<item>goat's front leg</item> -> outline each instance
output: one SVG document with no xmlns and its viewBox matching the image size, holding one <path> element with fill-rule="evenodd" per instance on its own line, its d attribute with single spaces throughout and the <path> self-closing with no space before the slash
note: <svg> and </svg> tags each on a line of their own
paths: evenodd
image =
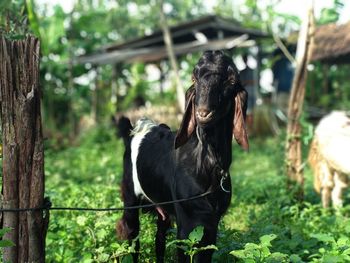
<svg viewBox="0 0 350 263">
<path fill-rule="evenodd" d="M 343 191 L 347 186 L 347 184 L 345 180 L 343 180 L 338 172 L 334 172 L 334 187 L 332 191 L 332 202 L 334 207 L 337 208 L 342 207 L 343 205 L 343 199 L 342 197 Z"/>
<path fill-rule="evenodd" d="M 204 234 L 202 239 L 200 243 L 201 248 L 202 247 L 210 245 L 215 245 L 216 243 L 217 234 L 218 228 L 218 223 L 219 221 L 214 218 L 213 218 L 209 221 L 205 221 L 211 223 L 210 225 L 204 226 Z M 210 249 L 202 251 L 197 255 L 196 260 L 196 262 L 205 263 L 210 263 L 213 255 L 214 251 L 213 249 Z"/>
<path fill-rule="evenodd" d="M 333 180 L 333 176 L 326 162 L 324 161 L 320 164 L 321 182 L 321 193 L 322 205 L 325 209 L 326 208 L 330 206 L 331 197 L 331 193 L 334 186 Z"/>
<path fill-rule="evenodd" d="M 183 220 L 178 220 L 178 233 L 177 238 L 178 240 L 187 239 L 190 233 L 198 226 L 204 226 L 204 234 L 199 246 L 202 247 L 209 245 L 215 245 L 216 243 L 217 232 L 218 226 L 218 222 L 217 217 L 212 214 L 204 215 L 202 213 L 201 218 L 192 219 L 190 218 Z M 195 262 L 202 263 L 211 263 L 212 255 L 214 251 L 211 249 L 209 250 L 205 250 L 198 253 L 195 257 Z M 184 254 L 183 250 L 178 248 L 178 263 L 185 263 L 190 262 L 190 258 Z"/>
<path fill-rule="evenodd" d="M 163 263 L 164 261 L 165 252 L 166 240 L 166 233 L 169 228 L 170 228 L 171 222 L 169 216 L 158 213 L 157 226 L 157 230 L 155 243 L 156 249 L 156 262 L 159 263 Z"/>
<path fill-rule="evenodd" d="M 181 223 L 180 223 L 178 219 L 177 224 L 177 229 L 178 227 L 177 234 L 177 240 L 182 240 L 187 239 L 189 235 L 191 232 L 195 227 L 192 223 L 193 222 L 182 220 L 185 222 Z M 177 255 L 178 257 L 177 262 L 180 263 L 189 263 L 190 261 L 190 260 L 189 256 L 186 256 L 184 250 L 178 247 L 177 250 Z"/>
</svg>

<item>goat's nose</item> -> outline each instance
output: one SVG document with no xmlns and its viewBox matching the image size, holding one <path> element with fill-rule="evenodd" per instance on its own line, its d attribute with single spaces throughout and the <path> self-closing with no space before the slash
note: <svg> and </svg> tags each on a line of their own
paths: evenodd
<svg viewBox="0 0 350 263">
<path fill-rule="evenodd" d="M 204 108 L 198 108 L 197 110 L 197 114 L 198 116 L 203 118 L 207 116 L 209 114 L 209 110 L 208 110 Z"/>
</svg>

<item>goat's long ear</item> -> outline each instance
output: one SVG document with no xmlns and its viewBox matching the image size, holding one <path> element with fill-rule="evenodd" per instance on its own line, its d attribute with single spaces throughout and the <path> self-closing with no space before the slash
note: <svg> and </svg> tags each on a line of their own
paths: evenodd
<svg viewBox="0 0 350 263">
<path fill-rule="evenodd" d="M 244 150 L 248 150 L 249 149 L 249 145 L 247 132 L 245 120 L 246 117 L 247 103 L 248 94 L 245 89 L 242 88 L 236 95 L 235 97 L 234 106 L 233 129 L 233 134 L 237 142 Z"/>
<path fill-rule="evenodd" d="M 194 86 L 191 86 L 186 93 L 186 106 L 184 115 L 179 129 L 176 135 L 175 142 L 175 149 L 176 149 L 186 143 L 194 131 L 196 126 L 195 113 L 194 101 L 195 99 L 195 90 Z"/>
</svg>

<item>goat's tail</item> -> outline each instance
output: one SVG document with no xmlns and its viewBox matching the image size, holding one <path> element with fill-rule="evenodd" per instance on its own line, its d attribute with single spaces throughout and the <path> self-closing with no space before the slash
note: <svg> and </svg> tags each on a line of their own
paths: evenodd
<svg viewBox="0 0 350 263">
<path fill-rule="evenodd" d="M 124 141 L 128 141 L 131 132 L 133 128 L 131 124 L 130 119 L 124 116 L 119 116 L 121 117 L 115 117 L 114 122 L 116 126 L 117 130 L 117 136 L 120 138 L 124 139 Z"/>
</svg>

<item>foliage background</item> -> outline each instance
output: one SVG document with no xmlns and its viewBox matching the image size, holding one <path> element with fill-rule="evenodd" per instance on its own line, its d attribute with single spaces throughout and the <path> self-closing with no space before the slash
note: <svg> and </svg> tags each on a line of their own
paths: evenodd
<svg viewBox="0 0 350 263">
<path fill-rule="evenodd" d="M 117 207 L 122 205 L 119 192 L 123 150 L 122 142 L 116 138 L 110 117 L 114 112 L 129 109 L 135 97 L 141 94 L 154 105 L 161 104 L 176 105 L 174 86 L 160 94 L 158 81 L 148 81 L 145 64 L 125 64 L 117 66 L 117 82 L 124 91 L 115 98 L 111 86 L 113 67 L 109 65 L 96 68 L 91 65 L 74 65 L 74 58 L 82 54 L 90 53 L 104 45 L 127 40 L 152 32 L 158 28 L 158 2 L 141 0 L 134 1 L 86 0 L 76 0 L 72 11 L 67 13 L 58 5 L 51 9 L 32 0 L 0 1 L 0 34 L 13 39 L 18 39 L 29 33 L 37 35 L 42 42 L 41 79 L 43 94 L 43 120 L 45 132 L 45 154 L 46 194 L 56 206 Z M 283 133 L 276 137 L 253 138 L 251 152 L 247 154 L 234 147 L 234 159 L 231 171 L 234 189 L 231 206 L 220 227 L 214 262 L 348 262 L 350 253 L 350 214 L 349 205 L 336 212 L 330 209 L 322 209 L 319 204 L 319 198 L 313 190 L 311 172 L 306 168 L 305 202 L 297 205 L 285 187 L 283 151 L 284 139 Z M 85 213 L 52 211 L 47 239 L 47 262 L 107 262 L 119 257 L 127 262 L 132 248 L 115 237 L 114 225 L 121 213 Z M 244 26 L 288 36 L 301 22 L 299 18 L 288 14 L 276 12 L 273 0 L 263 6 L 256 0 L 245 0 L 244 5 L 234 5 L 230 1 L 218 0 L 214 9 L 217 14 L 236 20 Z M 316 63 L 308 81 L 306 104 L 327 111 L 334 109 L 349 109 L 350 94 L 349 65 L 329 66 L 329 81 L 324 79 L 324 71 L 327 66 Z M 167 0 L 167 17 L 170 25 L 206 14 L 206 6 L 200 0 Z M 154 215 L 142 214 L 142 262 L 154 262 Z M 317 23 L 322 24 L 337 21 L 344 2 L 334 0 L 333 6 L 322 11 Z M 181 76 L 185 84 L 190 82 L 189 75 L 200 54 L 189 54 L 180 58 Z M 271 54 L 275 47 L 273 40 L 262 43 L 265 54 Z M 167 250 L 167 262 L 174 262 L 175 248 L 170 246 Z M 96 125 L 92 128 L 82 125 L 84 118 L 94 118 Z M 305 111 L 303 124 L 305 131 L 311 130 L 314 124 L 309 122 Z M 303 150 L 306 157 L 310 137 L 309 133 L 305 132 Z M 269 55 L 263 61 L 262 68 L 270 68 L 274 58 Z M 171 71 L 167 61 L 160 64 L 166 74 Z M 173 241 L 175 230 L 171 229 L 169 239 Z M 317 96 L 313 95 L 311 86 L 316 88 Z M 130 4 L 134 7 L 135 12 L 130 12 Z M 349 204 L 349 191 L 345 201 Z M 244 51 L 235 51 L 236 55 Z"/>
<path fill-rule="evenodd" d="M 154 105 L 164 100 L 171 105 L 175 105 L 175 87 L 168 89 L 164 94 L 159 92 L 158 80 L 148 81 L 145 65 L 137 64 L 106 65 L 97 68 L 90 64 L 83 65 L 73 63 L 76 56 L 93 52 L 102 46 L 131 39 L 151 33 L 159 28 L 159 2 L 155 0 L 151 1 L 75 0 L 72 9 L 68 14 L 59 4 L 51 8 L 33 0 L 0 1 L 0 31 L 8 37 L 19 38 L 29 32 L 38 36 L 42 44 L 41 81 L 44 94 L 43 107 L 45 128 L 52 136 L 60 138 L 66 136 L 75 137 L 79 132 L 79 124 L 84 116 L 89 116 L 98 122 L 105 122 L 117 110 L 126 110 L 137 95 L 142 95 Z M 214 5 L 215 14 L 237 21 L 243 26 L 275 33 L 285 38 L 301 24 L 299 17 L 276 11 L 274 7 L 278 1 L 274 0 L 267 1 L 247 0 L 241 2 L 218 0 Z M 327 110 L 335 107 L 342 108 L 349 108 L 350 87 L 348 72 L 350 66 L 346 65 L 329 67 L 329 81 L 325 81 L 323 77 L 328 66 L 316 63 L 310 75 L 307 92 L 307 102 Z M 181 1 L 177 0 L 168 0 L 165 7 L 169 26 L 207 14 L 208 7 L 202 1 L 196 0 Z M 322 9 L 317 25 L 337 21 L 343 5 L 342 0 L 334 0 L 331 7 Z M 189 74 L 200 54 L 191 54 L 180 57 L 181 76 L 186 88 L 190 83 Z M 265 57 L 262 61 L 262 69 L 270 68 L 274 60 L 272 54 L 276 46 L 272 39 L 261 43 Z M 116 81 L 120 87 L 120 94 L 116 97 L 113 93 L 112 82 L 115 77 L 112 74 L 112 67 L 116 67 L 117 76 Z M 166 76 L 171 71 L 167 61 L 160 64 Z M 236 50 L 234 54 L 242 53 L 242 50 Z M 322 93 L 315 96 L 315 92 Z"/>
</svg>

